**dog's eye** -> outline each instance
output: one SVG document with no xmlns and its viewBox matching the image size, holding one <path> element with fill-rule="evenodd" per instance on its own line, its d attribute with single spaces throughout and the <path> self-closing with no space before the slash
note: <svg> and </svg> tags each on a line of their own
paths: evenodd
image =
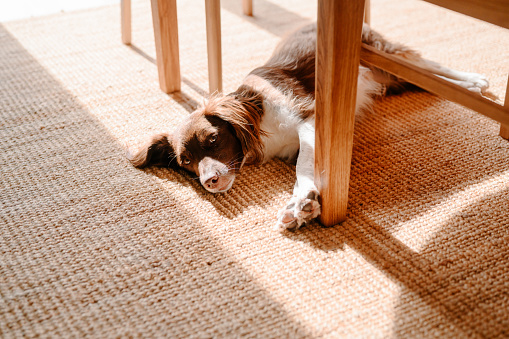
<svg viewBox="0 0 509 339">
<path fill-rule="evenodd" d="M 209 138 L 209 143 L 211 144 L 215 143 L 217 139 L 217 135 L 214 135 Z"/>
<path fill-rule="evenodd" d="M 190 159 L 186 158 L 182 158 L 182 163 L 185 165 L 189 165 L 191 163 Z"/>
</svg>

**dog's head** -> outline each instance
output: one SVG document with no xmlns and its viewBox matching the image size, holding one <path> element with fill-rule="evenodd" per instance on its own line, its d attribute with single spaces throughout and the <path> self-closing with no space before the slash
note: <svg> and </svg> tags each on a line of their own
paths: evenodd
<svg viewBox="0 0 509 339">
<path fill-rule="evenodd" d="M 261 139 L 260 123 L 262 112 L 262 106 L 259 96 L 243 92 L 242 95 L 232 95 L 214 98 L 194 112 L 171 134 L 161 134 L 154 136 L 150 142 L 135 154 L 129 157 L 134 166 L 140 168 L 154 165 L 159 166 L 176 168 L 180 167 L 197 175 L 204 188 L 213 193 L 224 192 L 232 187 L 236 175 L 244 164 L 251 164 L 260 162 L 263 157 Z"/>
</svg>

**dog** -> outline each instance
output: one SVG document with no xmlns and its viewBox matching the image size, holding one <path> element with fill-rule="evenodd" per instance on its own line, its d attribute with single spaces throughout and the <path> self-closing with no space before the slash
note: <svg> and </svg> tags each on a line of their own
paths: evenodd
<svg viewBox="0 0 509 339">
<path fill-rule="evenodd" d="M 314 183 L 315 107 L 315 78 L 316 24 L 310 24 L 296 31 L 281 41 L 267 62 L 249 73 L 235 92 L 225 95 L 215 95 L 185 119 L 172 133 L 155 135 L 150 142 L 138 151 L 127 156 L 135 167 L 159 166 L 184 169 L 197 175 L 203 187 L 211 193 L 220 193 L 228 191 L 234 183 L 235 178 L 244 166 L 263 163 L 275 157 L 290 161 L 296 160 L 296 173 L 297 179 L 290 202 L 278 213 L 275 229 L 280 230 L 297 229 L 320 215 L 319 193 Z M 463 72 L 449 69 L 421 57 L 419 53 L 399 43 L 391 43 L 364 23 L 362 34 L 362 42 L 384 52 L 400 57 L 449 81 L 478 93 L 484 93 L 489 85 L 485 77 L 479 74 Z M 359 70 L 356 104 L 356 113 L 371 105 L 374 98 L 383 96 L 391 91 L 405 89 L 408 83 L 379 69 L 360 65 Z"/>
</svg>

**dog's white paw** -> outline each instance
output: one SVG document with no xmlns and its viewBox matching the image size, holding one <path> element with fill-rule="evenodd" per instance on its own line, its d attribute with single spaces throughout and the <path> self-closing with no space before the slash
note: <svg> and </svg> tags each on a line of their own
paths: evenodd
<svg viewBox="0 0 509 339">
<path fill-rule="evenodd" d="M 473 92 L 482 94 L 486 92 L 488 92 L 487 91 L 489 87 L 489 82 L 486 77 L 486 76 L 480 74 L 474 73 L 466 73 L 465 81 L 463 83 L 463 87 Z"/>
<path fill-rule="evenodd" d="M 294 196 L 286 207 L 279 212 L 278 216 L 278 220 L 276 224 L 275 229 L 279 231 L 288 230 L 295 230 L 320 215 L 321 211 L 319 201 L 318 203 L 319 192 L 315 190 L 310 190 L 302 196 Z"/>
<path fill-rule="evenodd" d="M 477 94 L 482 95 L 495 100 L 497 97 L 492 93 L 488 91 L 489 86 L 489 82 L 485 76 L 477 73 L 461 72 L 458 71 L 455 75 L 456 79 L 445 76 L 438 76 L 441 78 L 466 89 L 472 92 Z"/>
</svg>

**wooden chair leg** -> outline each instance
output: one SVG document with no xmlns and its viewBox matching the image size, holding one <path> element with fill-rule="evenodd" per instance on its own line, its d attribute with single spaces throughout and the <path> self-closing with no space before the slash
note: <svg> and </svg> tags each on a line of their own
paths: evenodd
<svg viewBox="0 0 509 339">
<path fill-rule="evenodd" d="M 127 45 L 131 45 L 131 0 L 121 0 L 121 30 L 122 42 Z"/>
<path fill-rule="evenodd" d="M 352 151 L 358 70 L 360 57 L 361 36 L 364 5 L 364 1 L 338 0 L 318 0 L 318 6 L 316 92 L 316 124 L 315 159 L 315 181 L 320 192 L 322 201 L 322 207 L 321 222 L 326 226 L 331 226 L 346 219 L 349 182 Z"/>
<path fill-rule="evenodd" d="M 509 126 L 506 126 L 501 124 L 500 127 L 500 136 L 505 139 L 509 140 Z"/>
<path fill-rule="evenodd" d="M 253 16 L 253 0 L 243 0 L 243 11 L 244 15 L 249 16 Z"/>
<path fill-rule="evenodd" d="M 509 140 L 509 125 L 500 124 L 500 136 L 505 139 Z M 509 78 L 508 80 L 504 104 L 504 107 L 508 113 L 506 114 L 509 114 Z"/>
<path fill-rule="evenodd" d="M 205 0 L 206 14 L 207 47 L 208 55 L 209 86 L 209 93 L 220 92 L 222 91 L 222 66 L 221 43 L 221 31 L 220 8 L 220 0 Z"/>
<path fill-rule="evenodd" d="M 168 93 L 180 91 L 181 82 L 180 73 L 178 35 L 178 28 L 176 0 L 151 0 L 152 11 L 156 51 L 156 55 L 160 87 L 163 92 Z"/>
<path fill-rule="evenodd" d="M 365 0 L 364 18 L 364 22 L 369 25 L 370 25 L 371 21 L 371 15 L 370 4 L 370 0 Z"/>
</svg>

